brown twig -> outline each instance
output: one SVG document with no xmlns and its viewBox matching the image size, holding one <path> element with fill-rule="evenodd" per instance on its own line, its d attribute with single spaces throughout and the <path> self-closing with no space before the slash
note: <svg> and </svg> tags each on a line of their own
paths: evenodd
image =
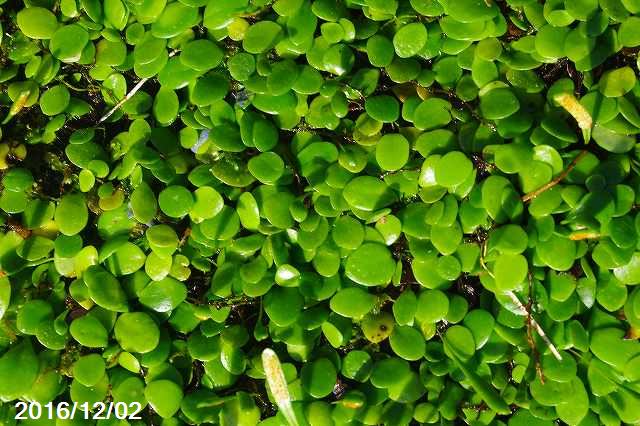
<svg viewBox="0 0 640 426">
<path fill-rule="evenodd" d="M 131 91 L 127 93 L 125 97 L 121 100 L 110 110 L 106 114 L 102 116 L 98 122 L 99 124 L 105 121 L 112 115 L 129 100 L 130 100 L 149 79 L 150 78 L 143 78 L 133 87 Z"/>
<path fill-rule="evenodd" d="M 527 317 L 527 338 L 532 354 L 534 360 L 535 368 L 536 372 L 539 377 L 542 384 L 546 383 L 540 360 L 540 356 L 533 338 L 533 329 L 532 322 L 531 311 L 533 304 L 533 300 L 532 275 L 529 270 L 528 275 L 529 291 L 528 302 L 526 306 L 528 314 Z"/>
<path fill-rule="evenodd" d="M 531 327 L 536 330 L 537 333 L 547 345 L 552 354 L 559 360 L 561 361 L 562 357 L 555 346 L 548 337 L 540 325 L 532 316 L 530 312 L 522 303 L 513 291 L 508 291 L 503 294 L 508 296 L 520 312 L 520 315 L 525 316 L 530 320 Z M 482 245 L 479 261 L 482 268 L 493 278 L 495 278 L 494 274 L 487 266 L 484 259 L 486 255 L 487 245 L 487 240 Z"/>
<path fill-rule="evenodd" d="M 235 297 L 226 298 L 218 300 L 212 300 L 208 301 L 209 305 L 214 307 L 219 310 L 226 307 L 231 307 L 233 308 L 239 306 L 254 305 L 260 302 L 260 298 L 252 298 L 245 296 L 241 296 Z"/>
<path fill-rule="evenodd" d="M 182 247 L 187 242 L 188 238 L 191 234 L 191 228 L 186 228 L 179 242 L 179 245 L 177 246 Z"/>
<path fill-rule="evenodd" d="M 522 197 L 522 202 L 527 202 L 535 198 L 558 184 L 567 177 L 569 173 L 573 170 L 580 161 L 587 155 L 588 151 L 583 149 L 571 162 L 566 169 L 561 172 L 558 176 L 551 181 L 539 188 L 533 191 L 526 194 Z"/>
<path fill-rule="evenodd" d="M 31 235 L 31 230 L 28 229 L 23 226 L 18 222 L 10 218 L 7 221 L 6 225 L 6 229 L 10 231 L 16 232 L 21 238 L 26 239 Z"/>
<path fill-rule="evenodd" d="M 549 349 L 556 359 L 560 361 L 563 359 L 561 355 L 555 346 L 550 340 L 542 328 L 537 321 L 533 318 L 531 314 L 518 298 L 513 291 L 507 291 L 505 294 L 509 297 L 516 306 L 522 315 L 527 317 L 530 322 L 531 326 L 535 329 L 537 333 L 547 345 Z"/>
<path fill-rule="evenodd" d="M 486 239 L 482 242 L 481 249 L 481 253 L 479 259 L 480 264 L 483 269 L 493 278 L 495 278 L 494 274 L 493 273 L 487 266 L 484 259 L 485 259 L 487 251 L 487 243 L 488 239 Z"/>
<path fill-rule="evenodd" d="M 125 95 L 126 96 L 122 99 L 104 115 L 100 118 L 97 124 L 101 124 L 105 121 L 119 109 L 129 100 L 134 96 L 149 79 L 150 78 L 143 78 Z M 169 58 L 173 57 L 178 51 L 173 51 L 169 53 Z"/>
</svg>

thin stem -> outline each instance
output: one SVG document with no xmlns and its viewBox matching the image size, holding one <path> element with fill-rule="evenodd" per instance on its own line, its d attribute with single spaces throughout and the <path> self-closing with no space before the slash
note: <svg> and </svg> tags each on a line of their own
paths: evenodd
<svg viewBox="0 0 640 426">
<path fill-rule="evenodd" d="M 129 93 L 127 93 L 125 97 L 121 100 L 110 110 L 103 116 L 102 116 L 98 122 L 99 124 L 105 121 L 119 109 L 126 102 L 134 96 L 146 82 L 149 78 L 143 78 L 133 87 Z"/>
<path fill-rule="evenodd" d="M 181 247 L 187 242 L 188 238 L 191 234 L 191 228 L 186 228 L 183 234 L 183 235 L 180 240 L 178 246 Z"/>
<path fill-rule="evenodd" d="M 567 177 L 569 173 L 573 170 L 580 161 L 587 155 L 588 151 L 583 149 L 571 162 L 566 169 L 550 182 L 535 190 L 523 196 L 522 199 L 523 202 L 527 202 L 535 198 L 558 184 Z"/>
<path fill-rule="evenodd" d="M 528 309 L 521 302 L 513 291 L 507 291 L 505 294 L 509 297 L 516 306 L 522 315 L 527 317 L 531 325 L 547 345 L 552 353 L 558 360 L 562 360 L 562 357 L 554 345 L 547 336 L 542 328 L 532 316 Z M 479 260 L 481 266 L 492 278 L 496 278 L 490 269 L 487 266 L 484 260 L 487 248 L 487 243 L 486 239 L 481 248 L 481 254 Z"/>
<path fill-rule="evenodd" d="M 12 231 L 17 233 L 21 238 L 26 239 L 31 235 L 31 230 L 28 229 L 24 227 L 18 222 L 10 218 L 9 218 L 6 223 L 6 228 L 8 231 Z M 0 272 L 5 273 L 1 271 L 0 271 Z"/>
<path fill-rule="evenodd" d="M 209 305 L 214 307 L 217 309 L 221 309 L 227 307 L 232 307 L 248 305 L 253 305 L 261 301 L 257 298 L 252 298 L 245 296 L 239 296 L 237 297 L 232 297 L 218 300 L 214 300 L 208 301 Z"/>
<path fill-rule="evenodd" d="M 533 338 L 531 308 L 533 305 L 533 283 L 532 274 L 530 270 L 527 275 L 528 275 L 529 292 L 528 293 L 528 302 L 526 307 L 528 311 L 527 320 L 527 339 L 533 355 L 535 365 L 535 369 L 539 377 L 542 384 L 546 383 L 540 360 L 540 355 L 537 349 L 535 342 Z"/>
<path fill-rule="evenodd" d="M 66 86 L 75 91 L 80 92 L 87 92 L 91 90 L 87 88 L 80 88 L 73 85 L 64 80 L 64 78 L 58 78 L 57 80 L 62 83 Z"/>
<path fill-rule="evenodd" d="M 485 240 L 482 245 L 481 250 L 481 255 L 479 259 L 481 267 L 493 278 L 495 278 L 494 274 L 492 272 L 486 265 L 485 260 L 487 248 L 487 240 Z"/>
<path fill-rule="evenodd" d="M 542 328 L 532 316 L 513 291 L 509 291 L 505 293 L 512 301 L 520 311 L 522 315 L 527 316 L 530 320 L 531 324 L 538 334 L 547 345 L 554 357 L 560 361 L 562 361 L 562 357 L 558 350 L 548 337 Z"/>
<path fill-rule="evenodd" d="M 125 103 L 134 96 L 149 79 L 150 78 L 143 78 L 127 93 L 123 99 L 122 99 L 103 116 L 102 116 L 98 122 L 99 124 L 105 121 L 119 109 Z M 169 53 L 169 57 L 173 57 L 178 51 L 173 51 Z"/>
</svg>

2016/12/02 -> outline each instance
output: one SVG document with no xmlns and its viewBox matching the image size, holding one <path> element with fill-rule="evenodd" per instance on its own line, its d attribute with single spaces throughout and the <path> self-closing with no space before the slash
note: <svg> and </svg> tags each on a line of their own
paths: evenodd
<svg viewBox="0 0 640 426">
<path fill-rule="evenodd" d="M 139 402 L 133 402 L 128 404 L 124 402 L 96 402 L 91 404 L 87 402 L 82 403 L 72 402 L 74 403 L 62 402 L 41 404 L 37 402 L 28 402 L 20 401 L 15 404 L 16 412 L 15 419 L 18 420 L 38 419 L 42 418 L 63 420 L 76 418 L 76 415 L 86 420 L 95 420 L 116 418 L 121 420 L 125 419 L 130 420 L 141 420 L 140 413 L 143 407 Z"/>
</svg>

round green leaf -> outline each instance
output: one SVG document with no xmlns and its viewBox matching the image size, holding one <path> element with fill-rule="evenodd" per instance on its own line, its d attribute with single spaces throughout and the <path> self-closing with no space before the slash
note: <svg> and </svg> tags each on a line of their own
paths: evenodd
<svg viewBox="0 0 640 426">
<path fill-rule="evenodd" d="M 100 321 L 93 316 L 86 315 L 72 321 L 69 328 L 69 331 L 71 335 L 77 342 L 86 347 L 93 348 L 106 347 L 108 343 L 108 332 Z"/>
<path fill-rule="evenodd" d="M 389 39 L 382 35 L 376 34 L 369 38 L 366 45 L 366 51 L 371 64 L 377 67 L 384 67 L 390 65 L 394 57 L 394 45 Z"/>
<path fill-rule="evenodd" d="M 282 28 L 277 23 L 270 21 L 260 21 L 248 28 L 246 32 L 242 43 L 243 49 L 249 53 L 255 54 L 262 53 L 273 48 L 275 46 L 282 36 Z"/>
<path fill-rule="evenodd" d="M 464 153 L 458 151 L 454 151 L 448 153 L 439 159 L 435 166 L 435 178 L 437 183 L 442 186 L 451 187 L 458 185 L 465 181 L 471 174 L 473 170 L 473 164 Z"/>
<path fill-rule="evenodd" d="M 602 94 L 607 97 L 621 97 L 630 91 L 635 86 L 637 78 L 634 71 L 629 67 L 624 67 L 606 72 L 601 78 L 599 82 L 599 89 Z"/>
<path fill-rule="evenodd" d="M 376 160 L 383 170 L 394 171 L 401 169 L 407 162 L 409 157 L 409 144 L 406 138 L 399 134 L 387 134 L 380 139 L 376 145 Z"/>
<path fill-rule="evenodd" d="M 183 64 L 197 71 L 205 71 L 217 67 L 223 59 L 223 52 L 214 42 L 204 39 L 190 41 L 184 47 L 180 55 L 180 59 Z"/>
<path fill-rule="evenodd" d="M 423 323 L 435 323 L 445 318 L 449 310 L 449 300 L 446 294 L 439 290 L 425 290 L 419 295 L 416 313 L 415 316 L 417 320 Z"/>
<path fill-rule="evenodd" d="M 36 39 L 50 39 L 58 27 L 58 23 L 55 15 L 50 11 L 42 7 L 32 6 L 19 11 L 17 15 L 17 24 L 21 31 L 28 37 Z"/>
<path fill-rule="evenodd" d="M 510 89 L 506 88 L 496 88 L 480 95 L 480 109 L 484 118 L 494 120 L 503 119 L 510 116 L 519 110 L 520 106 L 520 102 Z"/>
<path fill-rule="evenodd" d="M 122 313 L 116 321 L 114 331 L 116 339 L 122 348 L 127 351 L 137 353 L 145 353 L 150 352 L 158 346 L 160 335 L 160 331 L 157 324 L 148 314 L 141 312 Z"/>
<path fill-rule="evenodd" d="M 63 85 L 58 85 L 49 89 L 42 94 L 39 102 L 42 112 L 47 115 L 51 116 L 59 114 L 65 110 L 68 106 L 70 101 L 70 94 L 68 89 Z"/>
<path fill-rule="evenodd" d="M 378 96 L 373 96 L 366 99 L 365 104 L 365 110 L 372 118 L 385 123 L 389 123 L 398 119 L 399 115 L 399 105 L 396 99 L 387 95 L 380 95 Z"/>
<path fill-rule="evenodd" d="M 350 181 L 345 187 L 343 191 L 343 196 L 350 206 L 359 209 L 367 211 L 373 211 L 387 206 L 396 201 L 396 196 L 390 187 L 383 181 L 371 176 L 359 176 Z"/>
<path fill-rule="evenodd" d="M 265 152 L 250 159 L 247 166 L 250 173 L 259 181 L 266 184 L 275 184 L 284 172 L 284 162 L 278 154 L 271 152 Z"/>
<path fill-rule="evenodd" d="M 366 286 L 373 286 L 384 285 L 389 283 L 395 271 L 395 263 L 389 251 L 385 246 L 375 243 L 365 243 L 348 256 L 345 269 L 346 276 L 358 284 Z"/>
<path fill-rule="evenodd" d="M 450 111 L 451 105 L 446 101 L 436 98 L 429 98 L 417 106 L 413 114 L 413 122 L 416 127 L 422 130 L 432 130 L 446 125 L 450 123 L 452 119 Z"/>
<path fill-rule="evenodd" d="M 192 7 L 181 2 L 174 2 L 168 3 L 160 15 L 151 26 L 151 33 L 154 37 L 166 39 L 177 36 L 192 26 L 197 24 L 199 18 L 198 7 Z"/>
<path fill-rule="evenodd" d="M 154 380 L 148 384 L 144 391 L 144 395 L 149 404 L 160 417 L 165 418 L 170 418 L 179 410 L 183 395 L 182 388 L 172 381 L 168 380 Z"/>
<path fill-rule="evenodd" d="M 182 217 L 189 213 L 194 204 L 194 196 L 185 187 L 177 185 L 167 187 L 162 191 L 160 193 L 158 197 L 158 201 L 161 211 L 170 217 L 177 218 Z"/>
<path fill-rule="evenodd" d="M 86 29 L 77 24 L 73 24 L 59 27 L 52 36 L 49 47 L 52 55 L 63 62 L 77 62 L 80 60 L 83 50 L 89 41 L 89 35 Z"/>
<path fill-rule="evenodd" d="M 84 229 L 88 221 L 88 211 L 85 198 L 82 194 L 67 194 L 62 197 L 55 212 L 54 219 L 60 230 L 65 235 L 72 236 Z"/>
<path fill-rule="evenodd" d="M 330 394 L 335 386 L 337 377 L 337 372 L 333 363 L 326 358 L 320 358 L 310 363 L 306 363 L 302 368 L 301 373 L 301 381 L 303 389 L 313 397 L 317 398 L 321 398 Z"/>
<path fill-rule="evenodd" d="M 447 12 L 455 19 L 465 23 L 490 20 L 498 14 L 498 9 L 496 5 L 482 1 L 484 0 L 461 0 L 461 1 L 448 2 Z"/>
<path fill-rule="evenodd" d="M 367 352 L 358 350 L 353 350 L 348 352 L 346 356 L 343 358 L 342 365 L 341 374 L 347 378 L 361 382 L 363 382 L 368 379 L 372 369 L 373 364 L 371 356 Z"/>
<path fill-rule="evenodd" d="M 96 385 L 103 377 L 105 373 L 105 362 L 99 354 L 89 354 L 78 359 L 73 365 L 73 378 L 88 387 Z"/>
<path fill-rule="evenodd" d="M 469 329 L 463 326 L 455 325 L 447 329 L 444 336 L 449 347 L 455 352 L 455 356 L 459 357 L 462 359 L 468 359 L 475 353 L 476 345 L 473 335 Z"/>
<path fill-rule="evenodd" d="M 501 291 L 511 291 L 515 289 L 526 279 L 528 272 L 528 263 L 525 257 L 519 254 L 504 254 L 497 259 L 494 266 L 494 274 L 496 284 Z"/>
<path fill-rule="evenodd" d="M 186 299 L 187 291 L 184 284 L 170 277 L 168 277 L 158 281 L 154 281 L 148 285 L 141 291 L 138 294 L 139 299 L 142 304 L 158 312 L 168 312 L 174 309 Z"/>
<path fill-rule="evenodd" d="M 392 350 L 400 357 L 409 361 L 415 361 L 421 359 L 424 355 L 426 347 L 425 340 L 419 331 L 412 327 L 408 326 L 396 326 L 393 331 L 389 339 Z"/>
<path fill-rule="evenodd" d="M 423 23 L 412 23 L 404 26 L 395 33 L 393 40 L 393 44 L 397 55 L 402 58 L 407 58 L 416 55 L 423 49 L 427 42 L 427 30 Z"/>
<path fill-rule="evenodd" d="M 377 300 L 375 296 L 362 289 L 355 287 L 351 288 L 347 288 L 339 291 L 331 298 L 330 305 L 332 311 L 349 318 L 361 318 L 373 309 Z"/>
<path fill-rule="evenodd" d="M 97 265 L 92 265 L 87 268 L 83 275 L 83 279 L 88 289 L 90 298 L 99 306 L 111 311 L 120 312 L 124 312 L 128 310 L 127 296 L 116 278 L 103 268 Z"/>
</svg>

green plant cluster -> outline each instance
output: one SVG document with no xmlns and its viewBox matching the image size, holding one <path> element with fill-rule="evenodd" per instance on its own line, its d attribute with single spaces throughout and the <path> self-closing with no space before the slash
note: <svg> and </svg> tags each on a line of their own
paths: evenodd
<svg viewBox="0 0 640 426">
<path fill-rule="evenodd" d="M 0 5 L 1 212 L 0 265 L 0 425 L 15 425 L 15 401 L 94 403 L 100 401 L 141 403 L 143 420 L 98 420 L 98 425 L 157 425 L 210 424 L 249 426 L 462 424 L 479 425 L 611 425 L 640 424 L 640 165 L 639 0 L 9 0 Z M 29 420 L 21 424 L 91 424 L 78 418 Z"/>
</svg>

